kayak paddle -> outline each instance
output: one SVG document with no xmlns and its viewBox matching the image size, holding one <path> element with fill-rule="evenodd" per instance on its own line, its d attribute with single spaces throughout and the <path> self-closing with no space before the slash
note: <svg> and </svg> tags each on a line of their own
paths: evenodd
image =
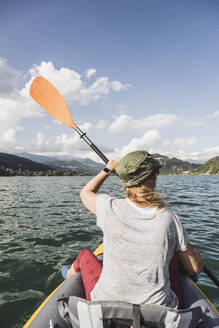
<svg viewBox="0 0 219 328">
<path fill-rule="evenodd" d="M 219 281 L 218 280 L 210 270 L 205 266 L 204 265 L 203 272 L 207 274 L 207 275 L 216 285 L 217 286 L 219 287 Z"/>
<path fill-rule="evenodd" d="M 93 143 L 87 136 L 76 124 L 72 119 L 70 112 L 66 103 L 63 97 L 59 92 L 48 80 L 41 76 L 37 76 L 32 82 L 30 88 L 30 94 L 33 99 L 45 110 L 52 116 L 59 121 L 63 123 L 76 131 L 80 136 L 97 154 L 103 161 L 107 164 L 109 160 L 106 157 Z"/>
</svg>

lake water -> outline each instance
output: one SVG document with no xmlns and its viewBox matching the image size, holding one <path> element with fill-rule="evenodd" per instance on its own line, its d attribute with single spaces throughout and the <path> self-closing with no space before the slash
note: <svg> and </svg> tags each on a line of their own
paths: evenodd
<svg viewBox="0 0 219 328">
<path fill-rule="evenodd" d="M 82 205 L 78 194 L 83 186 L 91 177 L 0 177 L 0 320 L 0 327 L 5 328 L 22 327 L 32 313 L 45 298 L 62 280 L 59 270 L 63 264 L 69 264 L 83 248 L 95 249 L 102 240 L 102 234 L 95 226 L 95 217 L 89 213 Z M 219 278 L 219 176 L 188 176 L 172 175 L 170 176 L 160 176 L 158 180 L 158 188 L 162 195 L 176 211 L 188 231 L 192 245 L 201 251 L 205 265 Z M 219 310 L 219 296 L 218 289 L 203 272 L 199 277 L 199 285 Z M 100 192 L 107 192 L 116 196 L 123 196 L 123 189 L 117 177 L 109 177 L 101 188 Z"/>
</svg>

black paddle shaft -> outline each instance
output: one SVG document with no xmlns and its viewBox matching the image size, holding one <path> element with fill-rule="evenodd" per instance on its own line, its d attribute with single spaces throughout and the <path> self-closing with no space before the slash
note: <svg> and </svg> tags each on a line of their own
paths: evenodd
<svg viewBox="0 0 219 328">
<path fill-rule="evenodd" d="M 203 270 L 214 283 L 219 287 L 219 281 L 218 280 L 210 270 L 205 266 L 204 266 Z"/>
<path fill-rule="evenodd" d="M 81 138 L 91 147 L 104 162 L 105 163 L 107 164 L 109 161 L 105 155 L 99 150 L 87 136 L 86 133 L 85 133 L 78 127 L 74 130 L 80 135 L 80 139 Z"/>
</svg>

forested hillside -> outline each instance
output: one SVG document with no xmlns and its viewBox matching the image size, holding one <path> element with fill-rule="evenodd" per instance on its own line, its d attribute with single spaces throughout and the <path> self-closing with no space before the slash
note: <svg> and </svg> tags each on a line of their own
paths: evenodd
<svg viewBox="0 0 219 328">
<path fill-rule="evenodd" d="M 80 158 L 69 160 L 54 160 L 54 158 L 48 162 L 48 157 L 44 157 L 47 161 L 43 164 L 23 157 L 2 153 L 0 153 L 0 176 L 21 175 L 95 175 L 102 170 L 105 164 L 99 163 L 89 159 L 80 159 Z M 161 174 L 219 174 L 219 156 L 213 158 L 202 164 L 192 163 L 175 158 L 171 158 L 158 154 L 153 154 L 153 157 L 159 160 L 163 165 L 160 171 Z M 40 160 L 43 161 L 43 156 L 40 156 Z"/>
<path fill-rule="evenodd" d="M 219 156 L 218 156 L 209 160 L 203 164 L 197 169 L 194 172 L 202 174 L 219 174 Z"/>
<path fill-rule="evenodd" d="M 15 176 L 19 175 L 23 176 L 28 175 L 26 176 L 39 175 L 62 175 L 64 174 L 62 170 L 55 169 L 53 168 L 49 165 L 42 164 L 25 158 L 14 155 L 2 153 L 0 153 L 0 176 Z M 78 174 L 78 173 L 74 171 L 69 171 L 71 172 L 65 172 L 65 175 L 74 175 Z"/>
</svg>

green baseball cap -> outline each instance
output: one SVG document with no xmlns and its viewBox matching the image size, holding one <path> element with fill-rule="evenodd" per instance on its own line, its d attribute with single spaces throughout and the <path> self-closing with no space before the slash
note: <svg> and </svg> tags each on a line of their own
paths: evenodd
<svg viewBox="0 0 219 328">
<path fill-rule="evenodd" d="M 139 185 L 157 169 L 158 169 L 162 166 L 160 162 L 152 157 L 147 151 L 137 151 L 129 153 L 121 159 L 116 169 L 116 173 L 122 182 L 125 187 L 131 187 Z"/>
</svg>

